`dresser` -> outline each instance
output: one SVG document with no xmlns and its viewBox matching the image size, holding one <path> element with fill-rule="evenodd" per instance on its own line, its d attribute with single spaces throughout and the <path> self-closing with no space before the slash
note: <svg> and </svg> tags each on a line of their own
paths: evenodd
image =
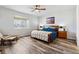
<svg viewBox="0 0 79 59">
<path fill-rule="evenodd" d="M 67 31 L 58 31 L 58 38 L 67 39 Z"/>
</svg>

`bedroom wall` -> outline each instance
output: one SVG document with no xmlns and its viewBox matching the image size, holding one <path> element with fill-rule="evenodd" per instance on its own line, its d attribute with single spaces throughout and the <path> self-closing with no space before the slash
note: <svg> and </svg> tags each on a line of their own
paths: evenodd
<svg viewBox="0 0 79 59">
<path fill-rule="evenodd" d="M 71 39 L 76 39 L 76 7 L 74 5 L 73 8 L 65 10 L 58 11 L 54 11 L 53 13 L 53 11 L 50 13 L 48 13 L 44 15 L 40 18 L 39 24 L 41 25 L 42 24 L 46 24 L 46 18 L 49 17 L 54 16 L 55 18 L 55 24 L 58 25 L 65 25 L 68 32 L 68 38 Z M 60 7 L 60 9 L 61 9 L 61 8 Z"/>
<path fill-rule="evenodd" d="M 26 35 L 30 35 L 30 33 L 33 29 L 37 29 L 38 25 L 38 21 L 36 16 L 32 15 L 26 14 L 19 12 L 9 9 L 5 8 L 1 6 L 0 7 L 0 32 L 4 34 L 5 35 L 19 35 L 23 36 Z M 28 19 L 28 24 L 25 24 L 28 26 L 26 28 L 16 29 L 14 26 L 14 16 L 17 16 L 15 15 L 19 16 L 18 15 L 21 16 L 25 17 L 26 19 L 27 21 Z"/>
<path fill-rule="evenodd" d="M 77 36 L 77 45 L 79 48 L 79 4 L 77 7 L 77 11 L 76 9 L 77 13 L 76 16 L 77 14 L 77 22 L 76 20 L 77 24 L 76 22 L 77 26 L 77 32 L 76 30 Z"/>
</svg>

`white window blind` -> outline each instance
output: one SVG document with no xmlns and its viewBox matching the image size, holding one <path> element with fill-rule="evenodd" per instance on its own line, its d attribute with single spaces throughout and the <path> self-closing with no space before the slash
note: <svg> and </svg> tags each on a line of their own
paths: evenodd
<svg viewBox="0 0 79 59">
<path fill-rule="evenodd" d="M 15 19 L 14 22 L 14 27 L 17 28 L 24 28 L 26 23 L 26 20 L 21 20 Z"/>
</svg>

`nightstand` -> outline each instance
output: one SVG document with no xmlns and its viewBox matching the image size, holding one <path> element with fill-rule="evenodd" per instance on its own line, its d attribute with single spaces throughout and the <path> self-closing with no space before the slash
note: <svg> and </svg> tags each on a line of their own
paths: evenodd
<svg viewBox="0 0 79 59">
<path fill-rule="evenodd" d="M 67 39 L 67 31 L 58 31 L 58 38 Z"/>
</svg>

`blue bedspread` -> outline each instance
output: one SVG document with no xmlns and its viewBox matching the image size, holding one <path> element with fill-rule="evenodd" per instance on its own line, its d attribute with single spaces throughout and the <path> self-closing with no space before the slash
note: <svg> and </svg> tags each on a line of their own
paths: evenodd
<svg viewBox="0 0 79 59">
<path fill-rule="evenodd" d="M 55 40 L 57 38 L 57 34 L 56 29 L 50 28 L 43 28 L 42 31 L 52 32 L 51 37 L 52 40 Z"/>
</svg>

